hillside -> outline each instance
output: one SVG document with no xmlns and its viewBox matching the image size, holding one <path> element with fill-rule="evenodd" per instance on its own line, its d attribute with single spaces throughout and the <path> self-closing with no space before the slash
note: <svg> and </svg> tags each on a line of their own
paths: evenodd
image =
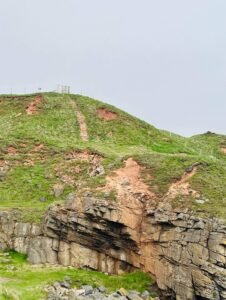
<svg viewBox="0 0 226 300">
<path fill-rule="evenodd" d="M 158 294 L 161 299 L 206 299 L 215 300 L 226 299 L 226 226 L 226 137 L 209 132 L 188 139 L 169 132 L 160 130 L 108 104 L 79 95 L 65 95 L 54 93 L 46 93 L 34 95 L 14 96 L 0 95 L 0 299 L 13 299 L 84 300 L 99 299 L 139 300 L 152 299 Z M 91 290 L 92 296 L 86 295 L 86 289 Z"/>
<path fill-rule="evenodd" d="M 163 200 L 172 203 L 174 207 L 186 207 L 195 211 L 200 215 L 216 216 L 226 220 L 226 137 L 211 133 L 185 138 L 166 131 L 162 131 L 116 108 L 102 102 L 78 95 L 64 95 L 52 93 L 46 93 L 41 95 L 8 96 L 0 95 L 0 206 L 4 209 L 11 209 L 16 208 L 22 210 L 24 220 L 39 222 L 50 204 L 63 202 L 73 192 L 79 195 L 88 190 L 97 195 L 101 194 L 100 187 L 106 185 L 106 176 L 116 169 L 122 167 L 125 160 L 130 157 L 137 161 L 142 168 L 141 176 L 155 195 L 153 203 L 157 204 Z M 108 197 L 112 199 L 116 198 L 116 192 L 113 187 Z"/>
</svg>

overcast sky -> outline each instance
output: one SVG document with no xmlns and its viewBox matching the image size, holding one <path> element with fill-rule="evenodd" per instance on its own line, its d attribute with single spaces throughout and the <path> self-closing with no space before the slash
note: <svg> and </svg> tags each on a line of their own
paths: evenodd
<svg viewBox="0 0 226 300">
<path fill-rule="evenodd" d="M 67 84 L 71 86 L 74 93 L 81 93 L 115 105 L 145 120 L 159 128 L 166 129 L 186 136 L 209 131 L 226 134 L 226 0 L 18 0 L 0 0 L 0 93 L 9 93 L 11 89 L 15 93 L 35 91 L 40 87 L 45 90 L 54 90 L 57 84 Z"/>
</svg>

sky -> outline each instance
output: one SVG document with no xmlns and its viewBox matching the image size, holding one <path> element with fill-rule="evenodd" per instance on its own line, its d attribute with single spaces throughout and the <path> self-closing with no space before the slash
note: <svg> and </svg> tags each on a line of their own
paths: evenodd
<svg viewBox="0 0 226 300">
<path fill-rule="evenodd" d="M 114 105 L 156 126 L 185 136 L 189 136 L 209 131 L 226 134 L 226 0 L 82 0 L 8 0 L 0 2 L 0 93 L 22 93 L 35 92 L 40 88 L 47 91 L 55 90 L 58 83 L 71 86 L 72 93 L 86 95 Z"/>
</svg>

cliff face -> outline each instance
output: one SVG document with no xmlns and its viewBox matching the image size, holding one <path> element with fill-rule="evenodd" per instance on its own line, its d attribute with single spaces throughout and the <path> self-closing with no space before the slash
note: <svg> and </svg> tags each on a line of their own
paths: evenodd
<svg viewBox="0 0 226 300">
<path fill-rule="evenodd" d="M 56 206 L 49 209 L 41 226 L 25 223 L 18 223 L 15 215 L 4 212 L 0 214 L 0 249 L 11 248 L 28 255 L 30 262 L 34 264 L 46 263 L 92 269 L 112 273 L 118 273 L 139 268 L 154 275 L 161 290 L 174 299 L 226 299 L 226 226 L 217 220 L 197 218 L 185 211 L 174 211 L 168 204 L 153 210 L 142 205 L 142 214 L 137 213 L 131 223 L 129 212 L 130 208 L 121 206 L 116 203 L 110 204 L 103 200 L 93 199 L 87 196 L 81 200 L 77 207 L 70 207 Z"/>
</svg>

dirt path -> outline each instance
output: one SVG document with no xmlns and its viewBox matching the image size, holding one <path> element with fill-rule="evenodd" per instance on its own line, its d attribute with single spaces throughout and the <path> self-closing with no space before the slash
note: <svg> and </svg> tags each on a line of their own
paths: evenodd
<svg viewBox="0 0 226 300">
<path fill-rule="evenodd" d="M 77 119 L 79 123 L 80 129 L 80 137 L 82 141 L 88 141 L 89 137 L 88 138 L 88 133 L 87 126 L 84 115 L 82 113 L 79 109 L 75 102 L 71 100 L 71 105 L 75 112 Z"/>
<path fill-rule="evenodd" d="M 41 102 L 42 102 L 43 98 L 42 96 L 36 96 L 34 101 L 30 102 L 26 109 L 27 116 L 28 115 L 32 115 L 36 113 L 37 113 L 38 107 Z"/>
</svg>

